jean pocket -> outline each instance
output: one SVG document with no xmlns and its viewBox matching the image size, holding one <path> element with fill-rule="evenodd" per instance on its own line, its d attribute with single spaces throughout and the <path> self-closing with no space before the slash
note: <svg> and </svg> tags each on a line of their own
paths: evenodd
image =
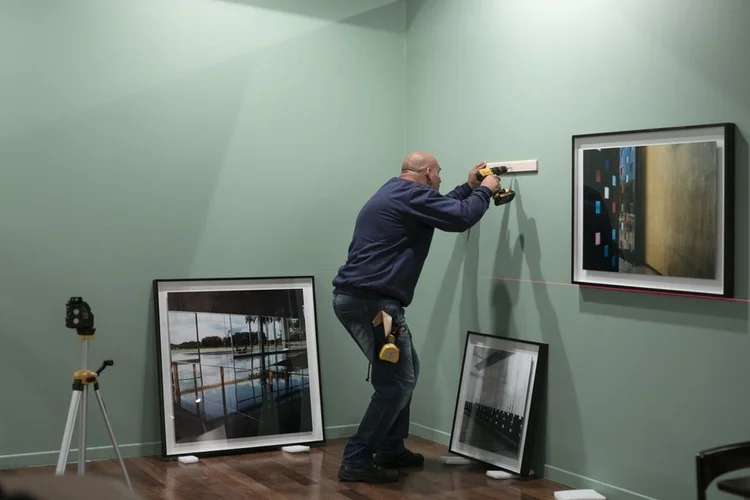
<svg viewBox="0 0 750 500">
<path fill-rule="evenodd" d="M 392 319 L 394 327 L 398 324 L 401 325 L 406 325 L 406 320 L 404 310 L 399 303 L 395 302 L 388 301 L 383 303 L 379 306 L 383 311 L 390 315 Z"/>
<path fill-rule="evenodd" d="M 363 315 L 367 313 L 370 308 L 370 302 L 358 298 L 340 294 L 336 294 L 333 299 L 333 308 L 337 314 L 348 316 L 357 315 Z"/>
</svg>

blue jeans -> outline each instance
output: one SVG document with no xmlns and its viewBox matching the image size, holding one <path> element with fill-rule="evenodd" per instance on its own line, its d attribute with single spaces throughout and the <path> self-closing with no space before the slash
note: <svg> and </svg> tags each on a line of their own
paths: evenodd
<svg viewBox="0 0 750 500">
<path fill-rule="evenodd" d="M 404 310 L 396 300 L 360 298 L 344 294 L 333 294 L 333 308 L 336 316 L 357 344 L 371 365 L 371 381 L 374 393 L 355 434 L 350 437 L 343 454 L 342 465 L 350 467 L 368 466 L 372 463 L 374 453 L 388 457 L 397 455 L 404 451 L 404 440 L 408 437 L 411 399 L 419 375 L 419 360 L 412 344 L 411 334 L 405 320 Z M 395 342 L 400 351 L 398 363 L 379 360 L 378 354 L 385 340 L 382 336 L 382 326 L 377 333 L 371 322 L 381 309 L 392 316 Z"/>
</svg>

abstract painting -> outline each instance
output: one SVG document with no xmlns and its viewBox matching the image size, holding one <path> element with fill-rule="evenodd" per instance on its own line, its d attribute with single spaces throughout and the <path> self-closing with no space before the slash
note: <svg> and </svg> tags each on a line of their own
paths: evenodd
<svg viewBox="0 0 750 500">
<path fill-rule="evenodd" d="M 531 448 L 534 434 L 541 382 L 546 370 L 547 344 L 490 335 L 474 332 L 468 332 L 450 443 L 451 453 L 491 465 L 499 469 L 525 476 L 529 473 Z"/>
<path fill-rule="evenodd" d="M 314 287 L 313 277 L 281 277 L 271 278 L 167 279 L 154 281 L 163 443 L 163 456 L 215 454 L 296 444 L 310 444 L 324 441 Z"/>
<path fill-rule="evenodd" d="M 733 296 L 734 202 L 734 127 L 731 123 L 573 136 L 573 228 L 572 283 L 586 285 L 697 295 Z"/>
</svg>

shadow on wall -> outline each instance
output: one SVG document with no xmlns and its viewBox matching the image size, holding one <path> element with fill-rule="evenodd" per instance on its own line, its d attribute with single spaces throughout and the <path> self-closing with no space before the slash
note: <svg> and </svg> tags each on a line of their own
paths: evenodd
<svg viewBox="0 0 750 500">
<path fill-rule="evenodd" d="M 430 337 L 429 342 L 425 342 L 420 358 L 430 361 L 421 365 L 420 379 L 429 382 L 420 386 L 429 391 L 429 400 L 436 402 L 440 401 L 446 394 L 444 387 L 438 387 L 438 384 L 433 383 L 437 378 L 439 356 L 447 338 L 449 319 L 451 312 L 451 306 L 454 302 L 457 289 L 458 277 L 466 250 L 466 240 L 458 234 L 440 287 L 430 319 L 427 331 Z M 463 351 L 463 343 L 459 350 L 462 361 Z"/>
<path fill-rule="evenodd" d="M 584 313 L 629 319 L 633 318 L 636 310 L 640 319 L 651 322 L 657 322 L 747 334 L 750 305 L 745 300 L 748 296 L 748 262 L 745 257 L 750 249 L 749 234 L 746 218 L 750 207 L 747 196 L 742 192 L 735 195 L 735 211 L 737 215 L 735 225 L 735 296 L 744 301 L 738 301 L 660 295 L 649 293 L 628 293 L 624 291 L 595 289 L 580 287 L 579 311 Z M 735 136 L 735 186 L 747 186 L 750 163 L 748 152 L 748 142 L 738 127 Z"/>
<path fill-rule="evenodd" d="M 402 33 L 406 30 L 403 21 L 398 17 L 393 15 L 393 9 L 400 9 L 399 0 L 359 0 L 355 2 L 331 2 L 304 0 L 215 0 L 223 2 L 276 11 L 292 15 L 318 19 L 335 23 L 343 23 L 361 27 L 398 33 Z"/>
<path fill-rule="evenodd" d="M 539 388 L 541 395 L 539 403 L 537 424 L 533 438 L 531 464 L 536 475 L 543 476 L 546 462 L 548 397 L 550 374 L 554 372 L 555 400 L 565 400 L 569 412 L 566 416 L 566 439 L 581 444 L 574 450 L 568 450 L 570 470 L 582 471 L 586 469 L 581 423 L 571 371 L 562 346 L 559 322 L 548 292 L 548 288 L 541 270 L 541 249 L 535 220 L 527 216 L 523 207 L 523 197 L 518 184 L 513 188 L 518 195 L 503 215 L 493 275 L 520 279 L 523 254 L 525 254 L 539 321 L 540 341 L 549 344 L 549 354 L 547 371 Z M 492 283 L 492 304 L 495 309 L 492 330 L 498 334 L 523 339 L 524 335 L 515 335 L 516 329 L 512 321 L 511 312 L 518 299 L 520 282 L 497 280 Z M 515 243 L 511 242 L 509 235 L 509 219 L 511 209 L 516 209 L 519 235 Z"/>
<path fill-rule="evenodd" d="M 418 16 L 419 12 L 424 5 L 428 0 L 407 0 L 406 24 L 405 29 L 408 31 L 414 21 Z"/>
<path fill-rule="evenodd" d="M 455 351 L 459 368 L 463 365 L 463 361 L 466 346 L 467 330 L 480 331 L 479 318 L 478 273 L 480 250 L 479 252 L 480 224 L 470 229 L 466 238 L 466 244 L 459 316 L 461 331 L 458 337 Z"/>
<path fill-rule="evenodd" d="M 144 381 L 143 396 L 143 401 L 151 401 L 155 404 L 143 405 L 141 418 L 142 422 L 142 429 L 155 429 L 154 435 L 159 436 L 160 441 L 166 442 L 162 433 L 164 422 L 164 402 L 161 392 L 159 365 L 157 358 L 157 346 L 159 339 L 157 333 L 155 299 L 153 288 L 149 282 L 150 296 L 147 314 L 147 324 L 145 330 L 147 334 L 146 349 L 143 355 L 146 376 Z"/>
</svg>

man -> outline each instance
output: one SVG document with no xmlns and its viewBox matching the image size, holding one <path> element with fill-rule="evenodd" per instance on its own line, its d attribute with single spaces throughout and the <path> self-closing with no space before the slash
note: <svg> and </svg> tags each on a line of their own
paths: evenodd
<svg viewBox="0 0 750 500">
<path fill-rule="evenodd" d="M 500 180 L 495 176 L 488 176 L 480 183 L 474 174 L 486 163 L 476 164 L 469 174 L 468 181 L 444 196 L 439 193 L 441 167 L 434 157 L 426 153 L 412 152 L 404 159 L 399 177 L 388 180 L 360 210 L 346 261 L 333 281 L 334 290 L 333 307 L 335 314 L 369 361 L 374 394 L 355 435 L 351 437 L 344 451 L 338 478 L 343 481 L 384 482 L 397 481 L 399 474 L 396 468 L 422 465 L 424 457 L 404 448 L 404 439 L 408 436 L 411 397 L 419 374 L 418 357 L 412 345 L 411 334 L 405 320 L 404 310 L 410 303 L 430 247 L 434 229 L 452 232 L 463 232 L 477 223 L 487 211 L 492 195 L 500 189 Z M 382 332 L 378 336 L 372 322 L 380 310 L 392 316 L 395 344 L 401 351 L 396 364 L 379 359 L 378 354 L 385 341 Z"/>
</svg>

